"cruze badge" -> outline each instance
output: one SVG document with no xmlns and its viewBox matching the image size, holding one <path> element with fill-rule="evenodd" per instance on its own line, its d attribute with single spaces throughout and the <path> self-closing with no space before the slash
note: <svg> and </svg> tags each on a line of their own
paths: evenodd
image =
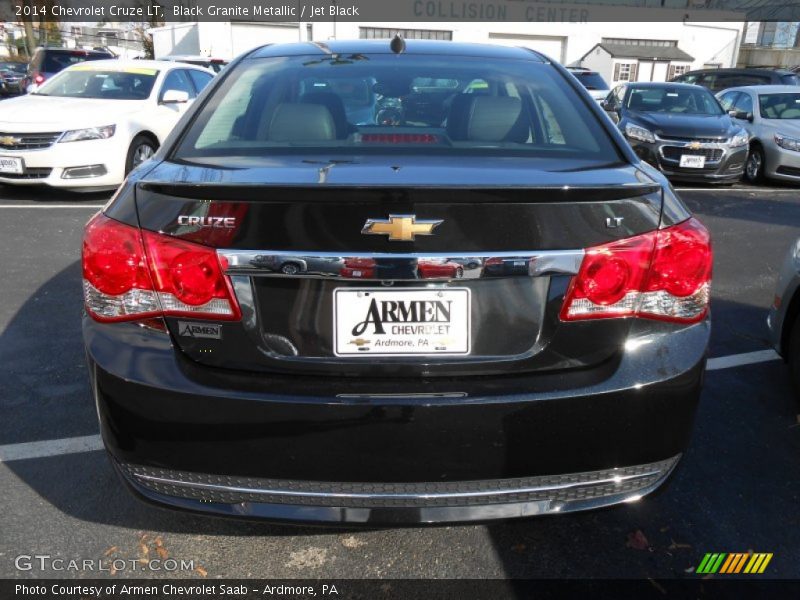
<svg viewBox="0 0 800 600">
<path fill-rule="evenodd" d="M 183 215 L 178 217 L 178 225 L 183 225 L 194 226 L 204 228 L 222 228 L 231 229 L 236 227 L 236 221 L 235 217 L 195 216 Z"/>
<path fill-rule="evenodd" d="M 417 235 L 433 235 L 433 230 L 443 222 L 443 220 L 417 220 L 415 215 L 390 215 L 388 219 L 368 219 L 365 224 L 362 230 L 362 234 L 383 235 L 388 235 L 389 241 L 413 241 Z"/>
</svg>

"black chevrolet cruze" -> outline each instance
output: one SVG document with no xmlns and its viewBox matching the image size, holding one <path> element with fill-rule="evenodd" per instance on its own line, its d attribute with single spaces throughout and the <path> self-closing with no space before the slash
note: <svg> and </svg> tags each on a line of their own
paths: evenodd
<svg viewBox="0 0 800 600">
<path fill-rule="evenodd" d="M 671 179 L 678 181 L 731 184 L 741 180 L 748 154 L 749 133 L 725 111 L 716 99 L 706 88 L 695 85 L 675 83 L 645 82 L 620 85 L 611 91 L 602 105 L 622 132 L 640 158 L 658 168 Z"/>
<path fill-rule="evenodd" d="M 120 476 L 138 496 L 153 502 L 210 513 L 286 521 L 401 524 L 496 519 L 580 510 L 637 500 L 667 479 L 688 443 L 705 367 L 711 258 L 709 234 L 690 214 L 661 174 L 641 161 L 578 81 L 563 68 L 529 49 L 397 40 L 266 45 L 236 60 L 200 96 L 154 159 L 135 170 L 110 203 L 87 224 L 83 245 L 84 337 L 103 438 Z"/>
</svg>

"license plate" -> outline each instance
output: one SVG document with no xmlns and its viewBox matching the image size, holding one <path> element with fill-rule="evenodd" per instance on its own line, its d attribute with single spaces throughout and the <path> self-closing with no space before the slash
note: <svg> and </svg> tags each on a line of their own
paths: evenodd
<svg viewBox="0 0 800 600">
<path fill-rule="evenodd" d="M 23 174 L 23 163 L 21 158 L 0 156 L 0 173 Z"/>
<path fill-rule="evenodd" d="M 339 288 L 334 291 L 334 353 L 338 356 L 405 356 L 466 355 L 470 354 L 471 330 L 470 322 L 471 292 L 466 288 L 410 288 L 391 290 L 368 288 Z"/>
<path fill-rule="evenodd" d="M 685 168 L 704 168 L 705 164 L 705 157 L 696 155 L 681 155 L 679 166 Z"/>
</svg>

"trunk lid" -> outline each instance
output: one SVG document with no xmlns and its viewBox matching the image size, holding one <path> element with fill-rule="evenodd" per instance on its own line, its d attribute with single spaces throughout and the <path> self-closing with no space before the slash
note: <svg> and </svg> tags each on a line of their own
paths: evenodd
<svg viewBox="0 0 800 600">
<path fill-rule="evenodd" d="M 204 331 L 189 319 L 167 319 L 177 346 L 192 359 L 210 366 L 236 369 L 355 376 L 457 376 L 588 367 L 615 357 L 627 335 L 629 319 L 561 323 L 559 314 L 568 285 L 579 266 L 585 248 L 650 231 L 659 226 L 662 200 L 660 186 L 633 166 L 574 164 L 565 172 L 556 160 L 506 159 L 492 161 L 492 169 L 479 159 L 466 158 L 453 167 L 452 158 L 375 157 L 334 160 L 303 157 L 271 160 L 226 159 L 225 166 L 160 163 L 136 189 L 137 208 L 141 227 L 214 246 L 224 259 L 243 314 L 242 322 L 222 323 Z M 407 227 L 434 223 L 429 236 L 421 233 L 406 241 L 391 241 L 392 217 L 415 220 L 398 225 L 398 235 L 408 235 Z M 412 335 L 411 349 L 388 345 L 378 352 L 376 344 L 391 338 L 396 344 Z M 376 235 L 361 232 L 371 219 L 380 224 Z"/>
</svg>

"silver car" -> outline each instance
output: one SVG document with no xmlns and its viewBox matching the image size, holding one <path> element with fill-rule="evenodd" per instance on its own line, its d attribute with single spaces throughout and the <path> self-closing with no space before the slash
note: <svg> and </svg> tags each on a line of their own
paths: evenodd
<svg viewBox="0 0 800 600">
<path fill-rule="evenodd" d="M 754 183 L 770 178 L 796 182 L 800 182 L 800 90 L 799 86 L 775 85 L 732 87 L 717 94 L 717 98 L 730 115 L 740 122 L 750 135 L 750 150 L 745 169 L 745 178 Z"/>
<path fill-rule="evenodd" d="M 776 350 L 787 360 L 798 399 L 800 399 L 800 238 L 798 238 L 787 255 L 779 274 L 774 300 L 767 319 L 771 341 Z"/>
</svg>

